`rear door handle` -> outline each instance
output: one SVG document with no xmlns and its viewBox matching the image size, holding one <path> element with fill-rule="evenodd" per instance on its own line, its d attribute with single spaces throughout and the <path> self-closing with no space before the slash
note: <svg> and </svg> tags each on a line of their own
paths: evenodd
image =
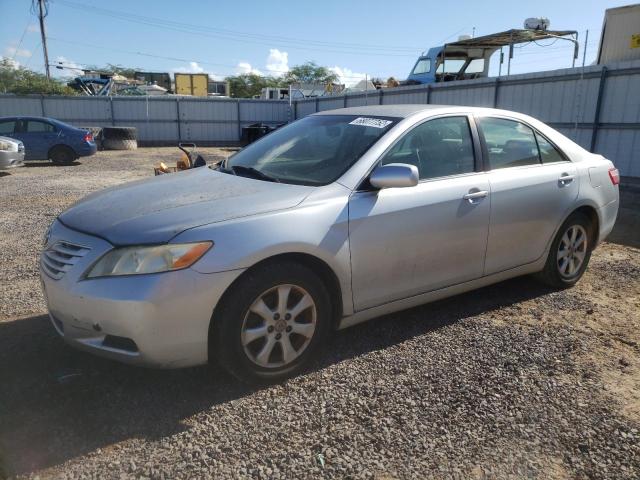
<svg viewBox="0 0 640 480">
<path fill-rule="evenodd" d="M 574 175 L 564 174 L 560 176 L 558 180 L 561 185 L 566 185 L 572 182 L 575 178 L 575 176 Z"/>
<path fill-rule="evenodd" d="M 474 203 L 475 200 L 479 200 L 488 196 L 488 191 L 478 191 L 476 192 L 471 192 L 463 196 L 463 200 L 467 200 L 471 203 Z"/>
</svg>

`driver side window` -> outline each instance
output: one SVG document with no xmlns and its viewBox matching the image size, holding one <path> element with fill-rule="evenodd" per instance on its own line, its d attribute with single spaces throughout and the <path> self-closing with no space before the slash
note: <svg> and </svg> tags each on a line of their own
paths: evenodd
<svg viewBox="0 0 640 480">
<path fill-rule="evenodd" d="M 425 122 L 417 126 L 410 131 L 393 146 L 382 159 L 381 164 L 400 163 L 415 165 L 418 169 L 420 180 L 474 172 L 474 155 L 473 144 L 467 116 L 457 116 L 433 119 Z"/>
</svg>

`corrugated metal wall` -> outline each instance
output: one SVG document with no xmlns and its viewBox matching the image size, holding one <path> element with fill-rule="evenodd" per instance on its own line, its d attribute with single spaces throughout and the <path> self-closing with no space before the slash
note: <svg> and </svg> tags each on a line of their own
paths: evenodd
<svg viewBox="0 0 640 480">
<path fill-rule="evenodd" d="M 470 81 L 422 85 L 386 90 L 296 101 L 293 109 L 297 119 L 318 111 L 362 105 L 395 104 L 439 104 L 493 107 L 516 111 L 531 115 L 551 125 L 587 149 L 604 155 L 614 161 L 623 176 L 640 177 L 640 60 L 601 66 L 561 70 Z"/>
<path fill-rule="evenodd" d="M 290 121 L 289 104 L 285 101 L 214 99 L 178 96 L 166 97 L 78 97 L 30 95 L 24 96 L 0 95 L 0 116 L 27 115 L 52 117 L 77 126 L 128 126 L 137 127 L 140 144 L 155 145 L 174 144 L 180 141 L 193 141 L 202 145 L 231 144 L 240 141 L 241 127 L 256 123 L 275 125 Z"/>
</svg>

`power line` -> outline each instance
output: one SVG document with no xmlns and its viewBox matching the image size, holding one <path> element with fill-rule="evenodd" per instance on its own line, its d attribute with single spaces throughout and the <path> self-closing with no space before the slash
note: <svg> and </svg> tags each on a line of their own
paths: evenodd
<svg viewBox="0 0 640 480">
<path fill-rule="evenodd" d="M 202 60 L 184 58 L 158 55 L 145 52 L 127 50 L 110 47 L 106 47 L 101 45 L 91 44 L 83 42 L 82 46 L 93 48 L 106 50 L 140 56 L 180 62 L 194 62 L 201 65 L 206 65 L 222 67 L 227 67 L 235 70 L 239 66 L 228 64 L 211 62 Z M 77 45 L 76 41 L 67 40 L 55 37 L 49 37 L 49 41 L 59 42 L 69 44 Z M 280 70 L 272 69 L 270 72 L 283 74 L 288 72 L 288 70 Z M 357 76 L 341 75 L 342 78 L 349 78 L 351 79 L 362 78 L 362 76 Z"/>
<path fill-rule="evenodd" d="M 122 12 L 93 6 L 88 10 L 86 5 L 66 0 L 58 0 L 58 4 L 98 15 L 105 16 L 133 23 L 177 31 L 183 33 L 214 38 L 221 38 L 237 42 L 250 43 L 264 45 L 265 42 L 271 42 L 273 46 L 302 50 L 311 50 L 334 53 L 376 56 L 416 56 L 413 54 L 399 52 L 417 52 L 421 48 L 378 45 L 367 45 L 363 44 L 330 42 L 308 39 L 300 39 L 243 32 L 218 28 L 208 27 L 152 17 Z M 386 53 L 379 52 L 386 49 Z"/>
</svg>

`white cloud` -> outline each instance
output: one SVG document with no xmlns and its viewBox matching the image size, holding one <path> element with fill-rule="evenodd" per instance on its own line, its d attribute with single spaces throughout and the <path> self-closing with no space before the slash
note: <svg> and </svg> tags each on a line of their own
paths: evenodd
<svg viewBox="0 0 640 480">
<path fill-rule="evenodd" d="M 39 32 L 39 26 L 36 24 L 30 24 L 29 26 L 28 24 L 27 31 L 30 33 L 34 33 Z"/>
<path fill-rule="evenodd" d="M 63 56 L 57 56 L 55 61 L 50 63 L 51 67 L 51 71 L 52 75 L 60 77 L 65 77 L 81 75 L 83 74 L 83 66 Z M 66 68 L 61 69 L 55 68 L 57 64 L 61 66 Z"/>
<path fill-rule="evenodd" d="M 289 70 L 288 61 L 288 52 L 283 52 L 277 49 L 270 49 L 269 54 L 266 61 L 266 70 L 272 75 L 279 76 L 285 73 Z"/>
<path fill-rule="evenodd" d="M 339 83 L 344 84 L 348 87 L 352 86 L 368 77 L 365 73 L 361 73 L 355 72 L 348 68 L 344 67 L 335 66 L 329 69 L 336 74 L 339 78 Z M 372 78 L 369 75 L 368 78 Z"/>
<path fill-rule="evenodd" d="M 262 75 L 261 71 L 252 67 L 250 63 L 246 62 L 239 62 L 237 66 L 236 65 L 236 70 L 238 74 L 249 74 L 249 73 L 258 75 Z"/>
<path fill-rule="evenodd" d="M 5 56 L 12 57 L 23 57 L 28 58 L 32 56 L 33 55 L 31 51 L 27 49 L 24 49 L 18 48 L 12 45 L 5 48 L 4 52 Z"/>
<path fill-rule="evenodd" d="M 199 65 L 198 62 L 192 62 L 194 61 L 190 62 L 188 66 L 183 66 L 177 67 L 172 69 L 173 72 L 182 73 L 204 73 L 204 68 Z"/>
</svg>

